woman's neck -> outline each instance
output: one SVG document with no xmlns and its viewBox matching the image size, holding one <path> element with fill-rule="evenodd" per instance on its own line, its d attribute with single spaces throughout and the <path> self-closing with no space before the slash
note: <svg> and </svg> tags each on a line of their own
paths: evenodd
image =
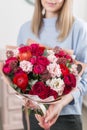
<svg viewBox="0 0 87 130">
<path fill-rule="evenodd" d="M 46 12 L 46 13 L 45 17 L 48 18 L 58 17 L 58 13 L 56 13 Z"/>
</svg>

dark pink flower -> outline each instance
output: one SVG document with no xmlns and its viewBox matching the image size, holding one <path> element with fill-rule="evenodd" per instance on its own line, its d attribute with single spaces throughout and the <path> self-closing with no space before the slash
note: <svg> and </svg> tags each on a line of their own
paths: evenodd
<svg viewBox="0 0 87 130">
<path fill-rule="evenodd" d="M 43 55 L 45 48 L 45 47 L 38 46 L 40 45 L 36 43 L 32 43 L 29 47 L 30 47 L 30 50 L 33 56 L 38 56 Z"/>
<path fill-rule="evenodd" d="M 10 64 L 5 64 L 3 67 L 3 72 L 8 75 L 10 74 L 12 70 L 10 66 L 8 65 Z"/>
<path fill-rule="evenodd" d="M 15 57 L 11 57 L 6 60 L 6 64 L 10 64 L 9 65 L 13 62 L 18 63 L 18 59 Z"/>
<path fill-rule="evenodd" d="M 21 53 L 25 53 L 29 51 L 30 51 L 30 47 L 28 46 L 23 46 L 19 48 L 19 52 Z"/>
<path fill-rule="evenodd" d="M 41 65 L 38 64 L 34 66 L 33 71 L 35 74 L 41 74 L 45 71 L 45 67 L 42 65 Z"/>
<path fill-rule="evenodd" d="M 33 65 L 37 64 L 37 58 L 36 57 L 32 57 L 30 60 L 30 61 Z"/>
<path fill-rule="evenodd" d="M 68 73 L 70 74 L 65 75 L 64 77 L 64 81 L 66 86 L 71 86 L 69 87 L 74 88 L 76 85 L 76 78 L 74 74 Z"/>
<path fill-rule="evenodd" d="M 48 65 L 49 65 L 50 62 L 49 61 L 45 56 L 39 56 L 37 59 L 37 64 L 38 64 L 42 65 L 46 67 Z"/>
</svg>

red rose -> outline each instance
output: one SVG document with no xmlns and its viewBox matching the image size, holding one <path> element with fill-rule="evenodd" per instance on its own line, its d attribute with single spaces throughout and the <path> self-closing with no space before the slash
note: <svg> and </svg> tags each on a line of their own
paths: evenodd
<svg viewBox="0 0 87 130">
<path fill-rule="evenodd" d="M 37 63 L 42 65 L 46 67 L 48 64 L 49 66 L 49 61 L 46 57 L 42 56 L 39 56 L 37 59 Z"/>
<path fill-rule="evenodd" d="M 63 75 L 63 76 L 68 74 L 69 73 L 69 69 L 63 64 L 60 64 L 61 71 Z"/>
<path fill-rule="evenodd" d="M 31 44 L 29 47 L 31 52 L 33 56 L 36 56 L 36 54 L 39 48 L 39 44 Z"/>
<path fill-rule="evenodd" d="M 68 86 L 72 88 L 76 87 L 76 78 L 74 74 L 70 74 L 70 73 L 64 76 L 64 82 L 66 86 Z"/>
<path fill-rule="evenodd" d="M 19 52 L 22 53 L 24 53 L 30 51 L 30 47 L 28 46 L 23 46 L 19 48 Z"/>
<path fill-rule="evenodd" d="M 38 56 L 43 55 L 45 48 L 45 47 L 38 46 L 40 45 L 36 43 L 37 44 L 33 43 L 35 44 L 32 44 L 28 47 L 30 47 L 30 50 L 33 56 Z"/>
<path fill-rule="evenodd" d="M 55 54 L 57 58 L 58 57 L 64 57 L 66 54 L 64 50 L 63 52 L 62 48 L 60 51 L 59 49 L 59 52 Z"/>
<path fill-rule="evenodd" d="M 37 58 L 36 57 L 32 57 L 30 60 L 30 61 L 33 65 L 37 64 Z"/>
<path fill-rule="evenodd" d="M 70 92 L 72 89 L 72 87 L 66 85 L 64 89 L 63 95 L 64 94 L 65 95 L 69 93 L 70 93 Z"/>
<path fill-rule="evenodd" d="M 50 93 L 49 96 L 53 96 L 55 100 L 57 97 L 58 99 L 58 93 L 54 90 L 50 89 Z"/>
<path fill-rule="evenodd" d="M 22 91 L 25 91 L 27 87 L 28 83 L 28 77 L 26 73 L 23 72 L 15 74 L 15 75 L 13 79 L 13 83 L 17 85 Z"/>
<path fill-rule="evenodd" d="M 65 58 L 71 62 L 72 64 L 73 60 L 72 57 L 68 54 L 66 54 Z"/>
<path fill-rule="evenodd" d="M 38 64 L 34 66 L 33 71 L 35 74 L 41 74 L 45 71 L 45 67 L 42 65 L 38 65 Z"/>
<path fill-rule="evenodd" d="M 43 55 L 45 48 L 46 47 L 39 46 L 39 49 L 37 53 L 38 56 Z"/>
<path fill-rule="evenodd" d="M 8 75 L 10 74 L 12 70 L 10 66 L 8 65 L 10 64 L 5 64 L 3 67 L 3 72 Z"/>
<path fill-rule="evenodd" d="M 36 82 L 34 86 L 33 84 L 31 91 L 30 89 L 29 94 L 34 95 L 38 95 L 41 99 L 45 99 L 49 97 L 50 96 L 52 96 L 56 99 L 58 97 L 58 93 L 50 88 L 50 87 L 45 85 L 43 82 L 39 81 L 40 82 Z"/>
<path fill-rule="evenodd" d="M 6 64 L 11 64 L 13 62 L 18 63 L 18 59 L 15 57 L 11 57 L 6 60 Z"/>
<path fill-rule="evenodd" d="M 44 99 L 48 97 L 49 88 L 46 86 L 45 85 L 43 82 L 39 81 L 40 82 L 37 82 L 33 85 L 31 90 L 30 90 L 29 94 L 36 95 L 37 95 L 42 99 Z"/>
<path fill-rule="evenodd" d="M 59 52 L 55 54 L 55 56 L 60 58 L 63 57 L 67 59 L 65 60 L 70 60 L 68 61 L 73 62 L 73 60 L 71 56 L 66 52 L 61 49 L 62 50 L 57 51 Z"/>
</svg>

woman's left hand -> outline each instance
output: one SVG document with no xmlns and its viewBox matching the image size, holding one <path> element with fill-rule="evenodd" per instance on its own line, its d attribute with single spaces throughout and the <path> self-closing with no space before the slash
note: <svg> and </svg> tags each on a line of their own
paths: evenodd
<svg viewBox="0 0 87 130">
<path fill-rule="evenodd" d="M 40 115 L 36 115 L 36 119 L 39 121 L 39 125 L 43 128 L 47 129 L 50 128 L 54 123 L 55 125 L 55 123 L 58 118 L 60 114 L 60 113 L 64 107 L 70 103 L 73 99 L 73 97 L 71 93 L 70 93 L 66 95 L 61 98 L 61 100 L 60 100 L 56 103 L 49 106 L 48 110 L 46 111 L 46 115 L 42 117 Z M 77 89 L 75 89 L 71 91 L 76 91 L 79 89 L 75 88 Z"/>
<path fill-rule="evenodd" d="M 55 123 L 58 118 L 63 107 L 62 102 L 61 104 L 59 100 L 56 104 L 54 104 L 50 105 L 47 111 L 45 116 L 43 117 L 39 115 L 37 115 L 35 116 L 38 121 L 39 121 L 39 125 L 43 128 L 46 129 L 50 128 L 54 123 L 55 125 Z"/>
<path fill-rule="evenodd" d="M 55 104 L 50 105 L 48 109 L 45 117 L 45 121 L 46 123 L 49 122 L 49 127 L 51 127 L 54 123 L 55 125 L 55 123 L 59 116 L 62 109 L 63 109 L 63 105 L 62 105 L 61 101 L 59 101 Z"/>
</svg>

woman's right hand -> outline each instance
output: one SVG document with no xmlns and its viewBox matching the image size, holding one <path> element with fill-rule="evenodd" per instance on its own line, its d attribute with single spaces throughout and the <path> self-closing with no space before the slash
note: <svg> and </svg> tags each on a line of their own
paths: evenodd
<svg viewBox="0 0 87 130">
<path fill-rule="evenodd" d="M 36 103 L 32 101 L 27 99 L 23 99 L 23 105 L 28 108 L 33 109 L 38 109 L 39 107 Z"/>
</svg>

